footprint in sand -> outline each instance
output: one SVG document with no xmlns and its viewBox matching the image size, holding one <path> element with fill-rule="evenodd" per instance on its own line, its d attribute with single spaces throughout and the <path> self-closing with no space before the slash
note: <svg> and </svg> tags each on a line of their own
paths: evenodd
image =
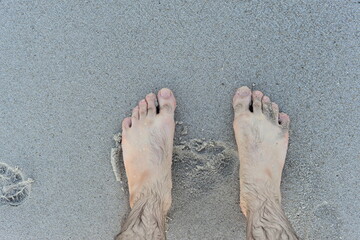
<svg viewBox="0 0 360 240">
<path fill-rule="evenodd" d="M 309 231 L 307 239 L 328 240 L 333 240 L 344 239 L 341 235 L 342 229 L 342 224 L 343 226 L 342 220 L 335 206 L 325 201 L 315 207 L 310 216 L 311 218 L 310 225 L 311 227 Z"/>
<path fill-rule="evenodd" d="M 235 148 L 224 142 L 220 141 L 207 141 L 204 139 L 192 139 L 180 142 L 174 146 L 173 163 L 173 177 L 174 195 L 180 194 L 183 199 L 188 192 L 193 197 L 196 195 L 208 194 L 213 188 L 226 182 L 232 182 L 237 180 L 238 174 L 238 160 Z"/>
<path fill-rule="evenodd" d="M 238 182 L 238 158 L 235 147 L 221 141 L 207 141 L 204 139 L 189 139 L 185 140 L 181 139 L 188 133 L 187 126 L 181 122 L 176 122 L 176 132 L 174 141 L 173 158 L 173 182 L 174 196 L 179 195 L 183 198 L 189 197 L 189 198 L 209 192 L 217 184 L 222 184 L 226 181 Z M 127 190 L 127 181 L 125 177 L 125 173 L 121 153 L 121 134 L 119 133 L 114 136 L 116 147 L 111 149 L 111 164 L 117 181 L 121 182 L 123 191 Z M 187 192 L 190 196 L 185 196 Z"/>
<path fill-rule="evenodd" d="M 24 180 L 24 177 L 21 171 L 17 167 L 13 168 L 4 163 L 0 163 L 0 205 L 4 205 L 17 206 L 21 204 L 30 193 L 31 183 L 34 181 L 31 179 Z"/>
</svg>

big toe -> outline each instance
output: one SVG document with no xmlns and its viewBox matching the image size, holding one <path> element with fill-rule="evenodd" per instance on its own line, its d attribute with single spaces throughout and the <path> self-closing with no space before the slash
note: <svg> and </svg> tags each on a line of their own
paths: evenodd
<svg viewBox="0 0 360 240">
<path fill-rule="evenodd" d="M 238 88 L 233 98 L 233 106 L 235 114 L 235 117 L 240 114 L 247 112 L 249 112 L 249 106 L 251 102 L 251 90 L 246 86 L 245 86 Z"/>
<path fill-rule="evenodd" d="M 170 89 L 166 88 L 162 88 L 158 93 L 158 100 L 160 109 L 160 113 L 158 114 L 173 114 L 175 110 L 176 106 L 176 102 L 175 97 L 173 93 Z"/>
</svg>

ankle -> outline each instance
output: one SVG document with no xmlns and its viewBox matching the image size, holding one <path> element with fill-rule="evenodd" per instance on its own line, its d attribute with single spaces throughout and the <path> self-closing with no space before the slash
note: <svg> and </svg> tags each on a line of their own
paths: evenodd
<svg viewBox="0 0 360 240">
<path fill-rule="evenodd" d="M 280 188 L 267 182 L 264 184 L 260 184 L 256 185 L 252 184 L 243 184 L 240 194 L 240 204 L 242 211 L 246 217 L 249 216 L 249 212 L 253 212 L 256 211 L 263 206 L 265 202 L 271 202 L 280 206 L 281 204 L 281 195 Z"/>
<path fill-rule="evenodd" d="M 147 183 L 147 184 L 143 186 L 136 191 L 130 192 L 130 200 L 129 200 L 131 208 L 135 208 L 140 203 L 145 202 L 149 203 L 153 206 L 152 207 L 161 209 L 161 210 L 165 216 L 166 215 L 170 207 L 172 201 L 171 196 L 171 186 L 166 188 L 162 182 L 162 184 L 156 183 Z"/>
<path fill-rule="evenodd" d="M 160 194 L 149 190 L 145 190 L 147 191 L 142 191 L 136 200 L 125 223 L 122 228 L 121 233 L 117 236 L 117 240 L 144 239 L 154 239 L 165 240 L 165 221 L 166 213 L 164 210 L 164 202 Z"/>
</svg>

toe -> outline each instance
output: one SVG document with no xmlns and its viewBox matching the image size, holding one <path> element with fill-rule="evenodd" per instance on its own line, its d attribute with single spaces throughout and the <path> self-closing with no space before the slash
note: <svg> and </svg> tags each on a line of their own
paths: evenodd
<svg viewBox="0 0 360 240">
<path fill-rule="evenodd" d="M 158 93 L 158 98 L 160 109 L 160 114 L 173 114 L 176 107 L 176 101 L 173 93 L 170 89 L 166 88 L 162 88 Z"/>
<path fill-rule="evenodd" d="M 139 103 L 139 115 L 140 119 L 144 119 L 146 117 L 147 113 L 147 103 L 145 99 L 142 99 Z"/>
<path fill-rule="evenodd" d="M 279 116 L 279 122 L 280 126 L 281 126 L 285 129 L 289 129 L 290 121 L 290 119 L 288 115 L 284 113 L 280 113 Z"/>
<path fill-rule="evenodd" d="M 240 114 L 247 112 L 249 112 L 249 107 L 251 100 L 251 90 L 246 86 L 245 86 L 238 88 L 233 98 L 233 106 L 235 114 L 235 117 Z"/>
<path fill-rule="evenodd" d="M 261 113 L 262 111 L 262 106 L 261 102 L 263 95 L 263 93 L 259 91 L 254 91 L 252 94 L 252 102 L 253 112 L 256 113 Z"/>
<path fill-rule="evenodd" d="M 134 120 L 138 120 L 139 118 L 139 106 L 137 106 L 133 109 L 132 114 L 132 120 L 133 118 L 132 122 L 134 123 Z"/>
<path fill-rule="evenodd" d="M 153 93 L 151 93 L 146 96 L 147 108 L 147 116 L 150 117 L 154 117 L 156 114 L 156 105 L 155 103 L 156 99 L 156 95 Z"/>
<path fill-rule="evenodd" d="M 273 115 L 272 106 L 270 99 L 268 96 L 264 96 L 262 99 L 262 109 L 263 113 L 267 118 L 272 120 L 273 119 Z"/>
<path fill-rule="evenodd" d="M 277 104 L 276 103 L 272 103 L 273 118 L 272 120 L 276 123 L 278 123 L 279 113 L 279 108 Z"/>
<path fill-rule="evenodd" d="M 123 131 L 131 127 L 131 119 L 132 118 L 128 117 L 124 119 L 122 123 L 122 127 Z"/>
</svg>

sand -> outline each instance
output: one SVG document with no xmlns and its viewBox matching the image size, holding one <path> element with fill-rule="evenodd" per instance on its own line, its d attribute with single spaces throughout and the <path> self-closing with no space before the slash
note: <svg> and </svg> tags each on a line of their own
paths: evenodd
<svg viewBox="0 0 360 240">
<path fill-rule="evenodd" d="M 0 206 L 0 237 L 8 240 L 69 239 L 112 239 L 119 231 L 121 222 L 128 211 L 128 197 L 121 181 L 116 181 L 110 160 L 111 148 L 116 148 L 113 136 L 120 131 L 121 120 L 130 114 L 133 107 L 149 92 L 156 92 L 163 87 L 171 87 L 177 98 L 176 120 L 187 126 L 175 149 L 179 157 L 174 157 L 174 197 L 168 223 L 168 239 L 245 239 L 245 219 L 240 213 L 234 138 L 232 130 L 231 98 L 237 87 L 244 85 L 263 91 L 291 117 L 290 147 L 283 175 L 282 190 L 284 209 L 298 234 L 304 239 L 360 239 L 359 167 L 360 67 L 358 38 L 360 4 L 356 1 L 313 1 L 301 2 L 289 0 L 249 1 L 124 1 L 63 1 L 55 3 L 41 1 L 0 1 L 0 161 L 12 167 L 18 166 L 27 177 L 33 179 L 30 194 L 17 207 L 6 205 Z M 215 154 L 200 151 L 204 143 L 220 147 Z"/>
</svg>

